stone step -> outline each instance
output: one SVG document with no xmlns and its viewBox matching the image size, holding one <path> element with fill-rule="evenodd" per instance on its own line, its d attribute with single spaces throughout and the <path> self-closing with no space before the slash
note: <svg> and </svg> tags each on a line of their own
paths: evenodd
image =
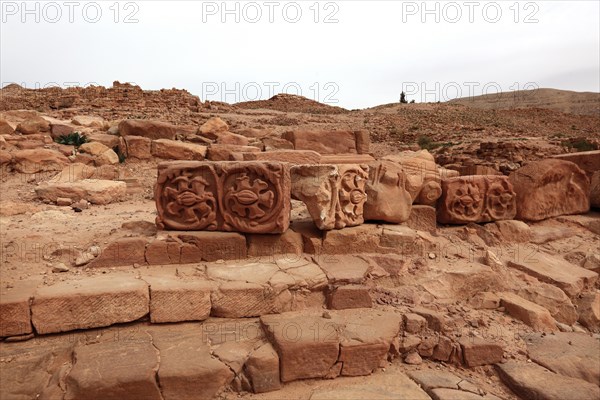
<svg viewBox="0 0 600 400">
<path fill-rule="evenodd" d="M 560 375 L 552 372 L 534 363 L 520 363 L 515 361 L 511 361 L 506 363 L 496 365 L 497 370 L 503 382 L 518 395 L 524 399 L 535 399 L 558 400 L 570 399 L 587 400 L 597 400 L 600 396 L 600 387 L 583 380 Z"/>
<path fill-rule="evenodd" d="M 598 274 L 594 272 L 575 265 L 561 258 L 551 256 L 545 253 L 539 251 L 516 260 L 508 261 L 509 266 L 524 272 L 544 282 L 556 285 L 572 298 L 576 297 L 584 288 L 593 286 L 598 278 Z"/>
<path fill-rule="evenodd" d="M 408 372 L 408 376 L 420 385 L 420 387 L 424 390 L 435 400 L 500 400 L 500 398 L 490 393 L 487 393 L 476 385 L 468 380 L 458 376 L 448 371 L 417 370 Z"/>
<path fill-rule="evenodd" d="M 107 399 L 212 399 L 225 389 L 262 393 L 280 389 L 283 383 L 308 377 L 364 376 L 378 370 L 387 360 L 392 340 L 400 334 L 402 319 L 400 314 L 368 309 L 351 310 L 319 312 L 289 312 L 284 314 L 242 319 L 210 318 L 202 322 L 167 324 L 136 323 L 48 336 L 39 336 L 25 342 L 0 342 L 0 398 L 22 398 Z M 420 391 L 406 379 L 414 394 Z M 416 398 L 429 398 L 424 393 Z"/>
</svg>

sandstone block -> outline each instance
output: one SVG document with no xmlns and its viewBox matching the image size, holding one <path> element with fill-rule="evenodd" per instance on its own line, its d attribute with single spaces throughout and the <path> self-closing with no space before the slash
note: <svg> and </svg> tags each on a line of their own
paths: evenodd
<svg viewBox="0 0 600 400">
<path fill-rule="evenodd" d="M 152 140 L 151 152 L 154 157 L 165 159 L 180 160 L 204 160 L 207 152 L 207 147 L 201 145 L 166 139 L 158 139 L 153 141 Z"/>
<path fill-rule="evenodd" d="M 329 291 L 328 296 L 328 308 L 337 310 L 357 308 L 372 308 L 372 300 L 367 287 L 363 285 L 345 285 L 336 287 Z"/>
<path fill-rule="evenodd" d="M 363 132 L 359 133 L 352 131 L 338 131 L 301 130 L 286 132 L 281 137 L 291 142 L 296 150 L 311 150 L 316 151 L 321 154 L 329 154 L 358 153 L 359 150 L 368 154 L 368 134 Z M 359 144 L 357 145 L 357 135 Z"/>
<path fill-rule="evenodd" d="M 520 260 L 508 261 L 509 266 L 520 270 L 544 282 L 552 284 L 557 286 L 565 292 L 568 296 L 573 297 L 577 296 L 584 288 L 591 286 L 597 281 L 598 277 L 597 273 L 575 265 L 561 258 L 555 257 L 538 251 Z"/>
<path fill-rule="evenodd" d="M 203 340 L 202 335 L 197 332 L 187 333 L 165 331 L 161 329 L 151 331 L 153 342 L 160 353 L 160 366 L 158 370 L 158 378 L 164 400 L 181 400 L 212 399 L 231 382 L 234 376 L 232 371 L 222 362 L 211 356 L 210 347 Z"/>
<path fill-rule="evenodd" d="M 410 194 L 405 188 L 405 183 L 406 177 L 403 170 L 399 165 L 389 161 L 379 161 L 369 165 L 369 178 L 367 182 L 365 190 L 367 197 L 364 207 L 364 219 L 369 220 L 376 220 L 394 223 L 400 223 L 408 220 L 411 212 L 412 200 Z"/>
<path fill-rule="evenodd" d="M 60 197 L 65 198 L 69 198 L 74 201 L 86 200 L 93 204 L 107 204 L 121 200 L 126 196 L 127 186 L 125 182 L 108 180 L 92 179 L 85 179 L 80 181 L 68 182 L 49 182 L 40 184 L 35 190 L 38 197 L 44 200 L 55 202 Z"/>
<path fill-rule="evenodd" d="M 550 332 L 554 332 L 558 330 L 555 321 L 550 314 L 548 310 L 538 305 L 511 293 L 501 293 L 499 295 L 501 299 L 501 304 L 511 316 L 520 320 L 531 327 L 536 331 Z"/>
<path fill-rule="evenodd" d="M 254 152 L 256 153 L 261 152 L 260 148 L 252 146 L 246 146 L 227 144 L 211 144 L 208 149 L 206 158 L 212 161 L 243 161 L 243 155 L 250 152 Z"/>
<path fill-rule="evenodd" d="M 77 346 L 73 357 L 75 362 L 66 379 L 66 392 L 65 399 L 74 400 L 78 399 L 101 400 L 116 400 L 126 398 L 135 398 L 153 400 L 161 400 L 162 396 L 155 377 L 159 364 L 157 352 L 150 341 L 144 342 L 133 341 L 125 343 L 121 341 L 109 341 L 107 342 Z"/>
<path fill-rule="evenodd" d="M 472 176 L 451 178 L 442 180 L 442 195 L 438 201 L 437 216 L 438 222 L 448 224 L 460 224 L 472 222 L 486 222 L 514 218 L 516 214 L 516 195 L 508 178 L 501 176 Z"/>
<path fill-rule="evenodd" d="M 321 155 L 315 151 L 309 150 L 275 150 L 277 151 L 255 152 L 243 153 L 243 161 L 269 161 L 286 162 L 299 165 L 304 164 L 320 164 Z"/>
<path fill-rule="evenodd" d="M 250 381 L 254 393 L 262 393 L 281 389 L 280 377 L 279 358 L 277 353 L 270 343 L 266 343 L 250 354 L 249 358 L 246 362 L 244 367 Z"/>
<path fill-rule="evenodd" d="M 148 120 L 139 120 L 129 119 L 121 121 L 118 128 L 120 136 L 139 136 L 154 140 L 157 139 L 167 139 L 174 140 L 178 130 L 177 126 L 165 122 Z"/>
<path fill-rule="evenodd" d="M 556 159 L 547 159 L 545 160 L 532 162 L 510 174 L 509 178 L 517 195 L 517 219 L 524 220 L 537 221 L 556 216 L 588 212 L 590 206 L 589 197 L 590 183 L 584 171 L 572 162 Z"/>
<path fill-rule="evenodd" d="M 600 389 L 598 386 L 579 379 L 568 377 L 553 373 L 534 363 L 519 363 L 515 361 L 511 361 L 503 364 L 497 364 L 496 368 L 502 381 L 522 398 L 535 398 L 551 400 L 560 400 L 570 398 L 584 400 L 590 400 L 597 399 L 600 395 Z"/>
<path fill-rule="evenodd" d="M 472 367 L 498 363 L 502 361 L 503 357 L 503 349 L 500 344 L 494 343 L 478 338 L 468 338 L 460 341 L 465 363 L 467 367 Z"/>
<path fill-rule="evenodd" d="M 150 286 L 150 320 L 154 323 L 192 321 L 201 321 L 206 319 L 210 315 L 211 305 L 210 299 L 212 286 L 209 282 L 201 280 L 185 281 L 172 277 L 162 276 L 153 276 L 146 279 Z"/>
<path fill-rule="evenodd" d="M 127 266 L 131 266 L 134 264 L 145 264 L 145 256 L 146 240 L 141 238 L 125 238 L 119 239 L 107 245 L 97 257 L 88 264 L 89 267 L 104 267 Z"/>
<path fill-rule="evenodd" d="M 69 163 L 68 159 L 64 155 L 57 151 L 49 149 L 37 148 L 39 149 L 33 149 L 19 150 L 12 152 L 13 164 L 13 168 L 17 171 L 23 173 L 30 174 L 49 171 L 61 171 L 65 165 Z"/>
<path fill-rule="evenodd" d="M 408 221 L 405 223 L 411 228 L 417 230 L 426 232 L 435 233 L 437 229 L 437 223 L 436 212 L 435 208 L 430 206 L 424 205 L 413 205 L 409 217 Z"/>
<path fill-rule="evenodd" d="M 150 138 L 139 136 L 126 136 L 122 139 L 124 139 L 127 157 L 137 159 L 148 159 L 152 157 L 152 141 Z"/>
<path fill-rule="evenodd" d="M 114 324 L 134 321 L 148 314 L 149 308 L 149 296 L 147 283 L 129 276 L 120 276 L 112 274 L 107 276 L 99 276 L 86 278 L 76 281 L 66 281 L 38 288 L 34 295 L 31 307 L 32 311 L 32 321 L 37 333 L 43 334 L 108 326 Z"/>
<path fill-rule="evenodd" d="M 253 233 L 283 233 L 288 229 L 290 212 L 290 180 L 289 167 L 283 163 L 235 162 L 211 163 L 207 162 L 172 162 L 159 164 L 158 180 L 155 189 L 155 198 L 158 212 L 157 225 L 162 229 L 189 230 L 210 230 L 233 231 Z"/>
<path fill-rule="evenodd" d="M 4 337 L 31 334 L 32 331 L 30 305 L 30 301 L 39 282 L 37 281 L 18 281 L 13 288 L 9 289 L 3 286 L 0 290 L 0 337 Z"/>
</svg>

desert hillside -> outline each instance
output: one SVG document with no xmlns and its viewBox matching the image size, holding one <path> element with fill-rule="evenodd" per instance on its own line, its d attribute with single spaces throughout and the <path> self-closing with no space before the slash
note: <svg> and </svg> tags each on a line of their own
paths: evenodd
<svg viewBox="0 0 600 400">
<path fill-rule="evenodd" d="M 509 109 L 520 109 L 539 108 L 552 110 L 579 115 L 592 115 L 600 117 L 600 93 L 588 92 L 579 92 L 546 88 L 539 88 L 541 89 L 516 91 L 455 99 L 447 102 L 451 104 L 460 104 L 475 108 L 486 109 L 504 110 Z"/>
</svg>

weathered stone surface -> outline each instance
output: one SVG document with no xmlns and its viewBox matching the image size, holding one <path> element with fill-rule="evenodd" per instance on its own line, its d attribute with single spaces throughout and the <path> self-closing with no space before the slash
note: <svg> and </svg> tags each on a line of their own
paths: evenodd
<svg viewBox="0 0 600 400">
<path fill-rule="evenodd" d="M 278 315 L 261 316 L 261 320 L 280 357 L 281 377 L 283 382 L 299 379 L 322 377 L 334 377 L 340 374 L 346 376 L 366 375 L 372 373 L 385 359 L 393 340 L 400 332 L 401 316 L 397 313 L 376 311 L 368 309 L 356 309 L 340 311 L 329 311 L 329 318 L 325 318 L 318 312 L 291 312 Z"/>
<path fill-rule="evenodd" d="M 328 376 L 337 361 L 339 352 L 339 335 L 334 322 L 315 315 L 308 315 L 304 313 L 287 313 L 279 315 L 265 315 L 261 317 L 261 321 L 266 331 L 279 355 L 280 364 L 281 382 L 287 382 L 299 379 L 314 378 L 322 378 Z"/>
<path fill-rule="evenodd" d="M 90 143 L 97 142 L 102 144 L 106 146 L 111 149 L 120 144 L 120 140 L 119 136 L 114 135 L 110 134 L 100 133 L 91 133 L 86 135 Z"/>
<path fill-rule="evenodd" d="M 11 289 L 7 288 L 3 285 L 0 289 L 0 337 L 14 336 L 30 334 L 32 331 L 30 305 L 30 300 L 33 296 L 35 289 L 40 282 L 36 280 L 18 281 Z"/>
<path fill-rule="evenodd" d="M 447 371 L 441 370 L 433 371 L 427 370 L 408 371 L 408 375 L 420 385 L 427 393 L 431 395 L 434 400 L 499 400 L 501 399 L 489 393 L 483 394 L 484 392 L 475 385 L 467 380 Z"/>
<path fill-rule="evenodd" d="M 416 307 L 411 310 L 414 313 L 419 315 L 423 317 L 427 320 L 427 324 L 429 328 L 435 331 L 443 332 L 446 324 L 445 319 L 443 314 L 437 311 L 424 308 L 425 307 Z"/>
<path fill-rule="evenodd" d="M 96 258 L 89 263 L 87 267 L 104 267 L 127 266 L 131 266 L 134 264 L 145 264 L 145 254 L 146 240 L 141 238 L 132 237 L 130 238 L 121 238 L 107 245 Z"/>
<path fill-rule="evenodd" d="M 125 153 L 128 158 L 139 159 L 148 159 L 152 157 L 152 140 L 146 137 L 138 136 L 127 136 L 123 138 L 125 145 Z"/>
<path fill-rule="evenodd" d="M 246 237 L 248 244 L 248 256 L 253 257 L 258 257 L 263 261 L 274 261 L 277 257 L 277 255 L 286 254 L 296 254 L 298 255 L 303 253 L 303 240 L 301 234 L 288 229 L 285 233 L 281 234 L 263 235 L 265 234 L 248 234 Z"/>
<path fill-rule="evenodd" d="M 426 232 L 435 233 L 437 229 L 437 223 L 436 212 L 435 208 L 430 206 L 424 205 L 413 205 L 410 212 L 409 218 L 406 223 L 407 226 L 413 229 Z"/>
<path fill-rule="evenodd" d="M 279 366 L 279 358 L 277 353 L 270 343 L 266 343 L 250 354 L 250 355 L 244 366 L 247 375 L 250 381 L 254 393 L 262 393 L 281 389 Z"/>
<path fill-rule="evenodd" d="M 199 131 L 200 134 L 210 139 L 215 140 L 218 138 L 218 133 L 223 132 L 227 132 L 229 128 L 228 124 L 219 117 L 210 117 L 204 124 L 200 126 Z"/>
<path fill-rule="evenodd" d="M 321 155 L 319 163 L 322 164 L 353 164 L 368 165 L 376 161 L 374 157 L 368 154 L 330 154 L 328 155 Z"/>
<path fill-rule="evenodd" d="M 153 140 L 158 139 L 167 139 L 174 140 L 178 130 L 177 126 L 165 122 L 146 120 L 137 120 L 130 119 L 121 121 L 118 128 L 120 136 L 139 136 L 148 138 Z"/>
<path fill-rule="evenodd" d="M 404 323 L 404 327 L 406 332 L 414 334 L 418 334 L 422 332 L 426 328 L 428 324 L 426 319 L 422 316 L 418 314 L 414 313 L 407 313 L 403 315 Z"/>
<path fill-rule="evenodd" d="M 291 142 L 296 150 L 311 150 L 316 151 L 321 154 L 368 153 L 369 146 L 368 137 L 368 133 L 357 131 L 317 131 L 300 130 L 296 131 L 285 132 L 281 137 Z"/>
<path fill-rule="evenodd" d="M 438 201 L 437 212 L 438 222 L 449 224 L 462 224 L 472 222 L 486 222 L 514 218 L 516 214 L 516 195 L 508 178 L 501 176 L 485 176 L 481 175 L 451 178 L 442 180 L 442 195 Z"/>
<path fill-rule="evenodd" d="M 181 243 L 180 254 L 180 263 L 196 263 L 202 261 L 207 261 L 228 260 L 235 259 L 240 260 L 246 258 L 247 254 L 246 240 L 244 236 L 238 233 L 232 232 L 171 232 L 170 236 Z"/>
<path fill-rule="evenodd" d="M 405 188 L 410 194 L 413 200 L 413 203 L 434 206 L 439 198 L 442 194 L 442 190 L 440 184 L 442 178 L 449 178 L 452 176 L 458 176 L 458 172 L 452 171 L 455 175 L 450 175 L 448 170 L 443 170 L 438 168 L 432 155 L 426 150 L 422 150 L 417 152 L 407 151 L 396 154 L 383 157 L 383 160 L 391 161 L 401 166 L 406 176 Z"/>
<path fill-rule="evenodd" d="M 517 219 L 524 220 L 537 221 L 556 216 L 588 212 L 590 206 L 589 199 L 590 183 L 584 171 L 572 162 L 556 159 L 547 159 L 545 160 L 532 162 L 510 174 L 509 178 L 517 195 Z"/>
<path fill-rule="evenodd" d="M 152 140 L 151 152 L 154 157 L 165 159 L 180 160 L 204 160 L 207 153 L 207 147 L 201 145 L 166 139 L 158 139 L 153 141 Z"/>
<path fill-rule="evenodd" d="M 160 366 L 158 370 L 158 379 L 164 400 L 182 400 L 211 399 L 233 379 L 233 373 L 225 364 L 211 356 L 210 347 L 204 341 L 203 335 L 198 332 L 169 332 L 167 326 L 149 330 L 154 344 L 160 353 Z"/>
<path fill-rule="evenodd" d="M 261 152 L 260 148 L 253 146 L 245 146 L 229 144 L 211 144 L 208 149 L 207 156 L 206 158 L 212 161 L 243 161 L 243 154 L 251 152 Z"/>
<path fill-rule="evenodd" d="M 74 342 L 65 337 L 58 336 L 46 341 L 35 339 L 19 343 L 3 343 L 0 347 L 0 359 L 3 359 L 0 369 L 0 399 L 26 400 L 38 398 L 43 399 L 62 399 L 64 395 L 64 380 L 66 373 L 70 370 L 73 358 L 73 352 Z"/>
<path fill-rule="evenodd" d="M 331 319 L 336 323 L 341 331 L 340 352 L 339 359 L 342 363 L 341 375 L 348 376 L 368 375 L 375 371 L 385 360 L 393 340 L 397 337 L 401 328 L 402 318 L 400 314 L 366 309 L 355 309 L 336 312 Z"/>
<path fill-rule="evenodd" d="M 370 267 L 369 263 L 363 259 L 355 256 L 341 255 L 337 255 L 335 256 L 323 256 L 316 258 L 315 256 L 315 260 L 324 271 L 330 283 L 360 283 L 364 282 L 367 273 Z"/>
<path fill-rule="evenodd" d="M 9 123 L 5 120 L 0 118 L 0 135 L 12 135 L 14 132 L 14 130 Z"/>
<path fill-rule="evenodd" d="M 178 278 L 164 275 L 165 276 L 153 276 L 145 278 L 150 287 L 150 320 L 154 323 L 192 321 L 201 321 L 206 319 L 210 315 L 211 307 L 211 293 L 212 285 L 208 281 L 200 280 L 196 280 L 184 281 Z"/>
<path fill-rule="evenodd" d="M 530 227 L 524 222 L 516 220 L 503 220 L 499 221 L 496 221 L 494 225 L 498 228 L 503 240 L 508 242 L 525 243 L 530 241 L 532 234 Z"/>
<path fill-rule="evenodd" d="M 59 198 L 69 198 L 74 201 L 86 200 L 93 204 L 107 204 L 122 200 L 126 195 L 127 187 L 126 182 L 94 179 L 85 179 L 80 181 L 68 182 L 48 182 L 40 184 L 35 190 L 37 196 L 44 200 L 55 202 Z"/>
<path fill-rule="evenodd" d="M 19 150 L 12 152 L 13 163 L 13 167 L 16 171 L 29 174 L 50 171 L 61 171 L 63 168 L 69 161 L 64 155 L 57 151 L 49 149 L 37 148 L 39 149 L 33 149 Z"/>
<path fill-rule="evenodd" d="M 600 333 L 600 291 L 595 291 L 595 292 L 583 294 L 577 301 L 579 316 L 579 322 L 593 332 Z"/>
<path fill-rule="evenodd" d="M 73 117 L 71 121 L 74 125 L 101 129 L 108 128 L 106 121 L 102 118 L 97 116 L 89 116 L 79 115 Z"/>
<path fill-rule="evenodd" d="M 158 179 L 155 189 L 155 198 L 158 212 L 157 225 L 162 229 L 189 230 L 211 230 L 234 231 L 253 233 L 283 233 L 288 229 L 290 213 L 290 176 L 288 164 L 282 163 L 234 162 L 222 162 L 218 163 L 190 162 L 169 162 L 158 164 Z"/>
<path fill-rule="evenodd" d="M 572 333 L 558 332 L 552 335 L 534 334 L 528 335 L 524 338 L 526 343 L 529 356 L 533 361 L 558 374 L 584 380 L 596 385 L 600 382 L 600 360 L 598 357 L 598 338 L 582 333 Z"/>
<path fill-rule="evenodd" d="M 595 172 L 600 170 L 600 150 L 595 150 L 591 151 L 586 151 L 582 152 L 570 153 L 552 156 L 555 158 L 572 162 L 574 163 L 586 173 L 590 179 Z"/>
<path fill-rule="evenodd" d="M 396 400 L 400 399 L 421 400 L 430 400 L 430 397 L 414 382 L 401 372 L 396 372 L 392 374 L 375 374 L 364 382 L 354 383 L 348 383 L 342 386 L 335 388 L 318 388 L 314 390 L 309 400 Z"/>
<path fill-rule="evenodd" d="M 331 289 L 328 294 L 328 308 L 337 310 L 359 308 L 372 308 L 372 300 L 367 287 L 363 285 L 343 285 Z"/>
<path fill-rule="evenodd" d="M 338 254 L 378 252 L 380 249 L 381 236 L 383 231 L 381 227 L 373 224 L 364 224 L 359 226 L 349 227 L 337 230 L 331 230 L 323 232 L 323 236 L 321 250 L 322 254 Z M 352 243 L 352 247 L 350 250 L 347 244 Z"/>
<path fill-rule="evenodd" d="M 496 368 L 503 382 L 522 398 L 555 400 L 574 399 L 588 400 L 597 399 L 600 395 L 600 388 L 597 386 L 582 380 L 569 377 L 553 373 L 538 365 L 531 363 L 527 364 L 512 361 L 502 364 L 497 364 Z"/>
<path fill-rule="evenodd" d="M 552 285 L 543 283 L 538 286 L 532 286 L 521 289 L 517 294 L 522 297 L 547 309 L 554 318 L 558 321 L 572 326 L 577 320 L 577 311 L 568 296 L 560 289 Z"/>
<path fill-rule="evenodd" d="M 472 367 L 497 363 L 503 360 L 503 349 L 501 345 L 497 343 L 493 343 L 483 339 L 477 338 L 465 338 L 459 342 L 462 349 L 465 365 L 468 367 Z"/>
<path fill-rule="evenodd" d="M 381 237 L 380 244 L 381 249 L 385 249 L 394 253 L 407 255 L 422 256 L 429 252 L 430 248 L 434 248 L 432 238 L 428 233 L 422 232 L 418 232 L 409 227 L 401 225 L 384 225 Z"/>
<path fill-rule="evenodd" d="M 159 366 L 158 354 L 150 341 L 141 342 L 137 341 L 124 342 L 120 341 L 109 341 L 107 342 L 77 346 L 74 353 L 74 364 L 66 379 L 66 392 L 65 399 L 116 400 L 126 398 L 136 398 L 154 400 L 162 400 L 161 393 L 155 377 Z"/>
<path fill-rule="evenodd" d="M 389 161 L 379 161 L 369 165 L 369 178 L 366 185 L 365 190 L 367 198 L 364 208 L 364 220 L 377 220 L 395 223 L 400 223 L 408 220 L 411 212 L 412 199 L 409 193 L 405 188 L 405 182 L 406 178 L 403 170 L 399 165 Z"/>
<path fill-rule="evenodd" d="M 276 150 L 278 151 L 257 152 L 243 153 L 243 160 L 248 161 L 267 161 L 288 162 L 292 164 L 320 164 L 321 155 L 315 151 L 309 150 Z"/>
<path fill-rule="evenodd" d="M 511 293 L 501 293 L 499 295 L 501 299 L 501 304 L 510 315 L 530 326 L 536 331 L 553 332 L 557 331 L 556 321 L 553 319 L 548 310 L 538 305 Z"/>
<path fill-rule="evenodd" d="M 592 176 L 591 180 L 590 189 L 590 202 L 591 206 L 596 208 L 600 208 L 600 171 L 596 171 Z"/>
<path fill-rule="evenodd" d="M 278 293 L 259 284 L 234 281 L 222 283 L 217 290 L 211 294 L 212 308 L 211 315 L 228 318 L 256 317 L 267 314 L 282 312 L 289 308 L 289 304 L 291 301 L 291 293 L 287 290 Z"/>
<path fill-rule="evenodd" d="M 291 194 L 293 198 L 304 202 L 316 226 L 322 230 L 340 229 L 349 226 L 361 225 L 364 221 L 363 211 L 367 196 L 365 192 L 366 181 L 368 176 L 368 167 L 356 165 L 324 165 L 300 165 L 291 167 L 292 183 Z"/>
<path fill-rule="evenodd" d="M 107 326 L 117 323 L 130 322 L 138 319 L 149 313 L 149 296 L 147 283 L 129 276 L 121 276 L 113 274 L 108 276 L 100 276 L 62 282 L 57 283 L 51 286 L 44 286 L 37 289 L 31 305 L 33 325 L 39 334 L 61 332 L 73 330 Z"/>
<path fill-rule="evenodd" d="M 550 283 L 559 287 L 569 296 L 573 298 L 579 294 L 585 287 L 592 286 L 598 278 L 598 274 L 594 272 L 570 263 L 562 258 L 554 257 L 538 251 L 529 256 L 513 261 L 508 261 L 508 266 L 518 269 L 547 283 Z"/>
<path fill-rule="evenodd" d="M 43 118 L 38 116 L 33 118 L 28 119 L 18 124 L 15 130 L 20 133 L 24 135 L 37 134 L 37 133 L 48 132 L 50 131 L 50 124 Z"/>
</svg>

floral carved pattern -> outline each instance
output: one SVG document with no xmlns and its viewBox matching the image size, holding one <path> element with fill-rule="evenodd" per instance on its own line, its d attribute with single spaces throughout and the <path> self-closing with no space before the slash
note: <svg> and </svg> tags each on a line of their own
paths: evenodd
<svg viewBox="0 0 600 400">
<path fill-rule="evenodd" d="M 162 229 L 189 230 L 216 230 L 261 233 L 283 233 L 289 225 L 289 197 L 290 185 L 289 168 L 281 163 L 231 162 L 174 162 L 159 165 L 159 173 L 155 193 L 158 214 L 157 225 Z"/>
<path fill-rule="evenodd" d="M 367 197 L 365 189 L 368 178 L 368 172 L 361 167 L 347 168 L 340 166 L 340 176 L 338 192 L 338 202 L 336 212 L 336 228 L 342 228 L 346 226 L 353 226 L 358 225 L 364 222 L 363 211 Z"/>
<path fill-rule="evenodd" d="M 437 208 L 438 221 L 442 223 L 453 223 L 488 222 L 498 220 L 515 218 L 516 212 L 516 195 L 507 177 L 503 176 L 488 176 L 478 175 L 446 179 L 442 181 L 443 192 Z"/>
</svg>

